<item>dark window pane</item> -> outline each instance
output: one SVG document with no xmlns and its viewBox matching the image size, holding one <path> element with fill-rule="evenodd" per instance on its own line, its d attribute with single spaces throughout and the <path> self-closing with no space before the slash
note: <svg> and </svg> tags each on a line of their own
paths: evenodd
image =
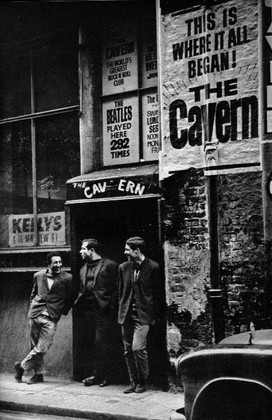
<svg viewBox="0 0 272 420">
<path fill-rule="evenodd" d="M 79 143 L 78 120 L 75 114 L 67 116 L 63 115 L 47 118 L 37 121 L 36 128 L 37 152 L 37 173 L 38 195 L 38 213 L 53 211 L 60 211 L 64 210 L 64 203 L 66 199 L 66 180 L 79 174 Z"/>
<path fill-rule="evenodd" d="M 32 195 L 32 176 L 31 155 L 30 122 L 21 122 L 15 124 L 0 126 L 0 233 L 0 247 L 12 246 L 13 214 L 33 214 Z M 20 222 L 17 221 L 17 231 L 21 229 Z"/>
<path fill-rule="evenodd" d="M 58 246 L 68 242 L 67 233 L 68 220 L 67 217 L 67 211 L 64 207 L 66 196 L 66 180 L 79 174 L 80 167 L 79 162 L 79 139 L 78 118 L 75 114 L 63 115 L 47 118 L 37 121 L 36 128 L 37 152 L 37 176 L 38 198 L 38 221 L 39 243 L 41 246 L 52 245 Z"/>
<path fill-rule="evenodd" d="M 0 56 L 0 118 L 2 119 L 30 113 L 30 66 L 28 56 L 20 55 L 18 57 L 14 51 L 8 56 L 6 55 Z"/>
<path fill-rule="evenodd" d="M 78 104 L 78 80 L 77 65 L 76 32 L 69 37 L 69 33 L 65 35 L 65 40 L 52 40 L 52 42 L 44 47 L 45 50 L 43 55 L 35 57 L 34 64 L 35 105 L 36 112 L 66 107 Z"/>
</svg>

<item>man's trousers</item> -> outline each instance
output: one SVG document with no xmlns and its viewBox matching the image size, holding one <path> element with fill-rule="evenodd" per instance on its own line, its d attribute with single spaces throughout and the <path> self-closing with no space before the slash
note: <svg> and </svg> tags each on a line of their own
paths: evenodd
<svg viewBox="0 0 272 420">
<path fill-rule="evenodd" d="M 122 326 L 122 335 L 124 347 L 124 356 L 126 361 L 129 377 L 130 382 L 144 384 L 149 375 L 149 369 L 147 349 L 146 350 L 147 342 L 147 338 L 150 327 L 149 325 L 142 325 L 139 320 L 137 315 L 134 311 L 130 311 L 126 318 L 125 322 Z"/>
<path fill-rule="evenodd" d="M 25 371 L 29 371 L 34 370 L 35 374 L 41 374 L 45 373 L 44 359 L 44 355 L 47 353 L 53 342 L 54 335 L 56 331 L 57 324 L 51 320 L 48 316 L 40 315 L 37 318 L 29 319 L 30 335 L 30 340 L 31 350 L 29 353 L 21 363 L 21 365 Z"/>
</svg>

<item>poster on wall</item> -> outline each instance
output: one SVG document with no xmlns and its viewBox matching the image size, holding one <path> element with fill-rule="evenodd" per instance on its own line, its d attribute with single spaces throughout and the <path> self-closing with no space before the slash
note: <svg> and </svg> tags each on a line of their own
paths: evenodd
<svg viewBox="0 0 272 420">
<path fill-rule="evenodd" d="M 104 42 L 102 48 L 102 95 L 108 95 L 130 91 L 138 88 L 138 62 L 136 37 L 133 26 L 126 29 L 122 28 L 122 32 L 118 29 L 108 33 L 107 38 Z"/>
<path fill-rule="evenodd" d="M 103 103 L 103 162 L 105 166 L 117 165 L 131 163 L 139 161 L 139 146 L 138 99 L 136 95 L 132 97 L 127 97 L 112 99 Z"/>
<path fill-rule="evenodd" d="M 156 91 L 152 93 L 147 93 L 143 94 L 142 99 L 142 108 L 143 146 L 143 158 L 145 161 L 149 161 L 158 159 L 159 145 L 159 118 L 158 99 L 158 95 Z"/>
<path fill-rule="evenodd" d="M 40 246 L 50 246 L 63 245 L 66 243 L 65 238 L 65 212 L 51 212 L 49 213 L 38 214 L 38 242 Z M 13 214 L 8 217 L 9 231 L 9 247 L 15 247 L 22 246 L 24 247 L 29 246 L 33 247 L 35 245 L 34 236 L 34 219 L 32 214 Z"/>
<path fill-rule="evenodd" d="M 156 35 L 153 33 L 148 33 L 143 36 L 142 55 L 141 65 L 142 67 L 142 87 L 145 88 L 157 86 L 158 80 L 157 56 L 157 50 Z"/>
<path fill-rule="evenodd" d="M 191 168 L 204 168 L 206 174 L 236 173 L 260 170 L 258 99 L 258 9 L 257 0 L 233 0 L 205 8 L 204 6 L 197 9 L 162 17 L 162 25 L 163 41 L 160 45 L 161 50 L 163 79 L 161 99 L 162 103 L 163 134 L 162 149 L 160 156 L 161 179 L 168 177 L 174 172 Z"/>
</svg>

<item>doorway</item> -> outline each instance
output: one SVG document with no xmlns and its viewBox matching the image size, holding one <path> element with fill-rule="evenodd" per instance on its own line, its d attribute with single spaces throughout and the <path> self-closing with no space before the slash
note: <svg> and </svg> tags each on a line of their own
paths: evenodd
<svg viewBox="0 0 272 420">
<path fill-rule="evenodd" d="M 125 261 L 124 248 L 126 239 L 133 236 L 142 236 L 147 242 L 147 256 L 159 263 L 163 271 L 162 250 L 159 241 L 158 202 L 153 198 L 146 199 L 135 199 L 104 201 L 72 206 L 71 210 L 72 236 L 72 258 L 74 262 L 75 273 L 78 273 L 82 263 L 79 253 L 82 239 L 96 237 L 103 245 L 103 253 L 106 257 L 114 260 L 119 264 Z M 165 388 L 167 364 L 166 343 L 166 326 L 164 321 L 151 328 L 148 339 L 148 349 L 150 369 L 150 383 Z M 86 374 L 92 370 L 91 361 L 91 354 L 88 349 L 93 344 L 88 341 L 87 333 L 82 325 L 79 326 L 78 321 L 74 315 L 74 378 L 80 380 L 87 376 Z M 114 352 L 113 375 L 115 383 L 127 383 L 128 379 L 123 354 L 123 348 L 120 331 L 120 326 L 116 324 L 116 329 L 113 340 Z M 162 281 L 158 286 L 161 291 L 162 301 L 165 302 L 165 290 L 163 276 Z"/>
<path fill-rule="evenodd" d="M 82 238 L 95 237 L 104 245 L 104 252 L 107 257 L 113 259 L 119 264 L 125 261 L 124 252 L 124 248 L 126 239 L 133 236 L 140 236 L 144 237 L 147 243 L 149 257 L 155 260 L 159 259 L 158 220 L 157 199 L 142 199 L 138 200 L 126 200 L 102 202 L 98 202 L 77 207 L 76 224 L 77 235 L 78 240 L 77 247 L 79 252 Z"/>
</svg>

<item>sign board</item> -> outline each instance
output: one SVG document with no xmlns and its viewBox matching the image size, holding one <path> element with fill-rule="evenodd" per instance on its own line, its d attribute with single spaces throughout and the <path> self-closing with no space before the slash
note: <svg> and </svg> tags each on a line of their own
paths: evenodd
<svg viewBox="0 0 272 420">
<path fill-rule="evenodd" d="M 260 169 L 258 100 L 259 78 L 258 53 L 258 0 L 231 0 L 231 1 L 213 4 L 208 9 L 204 6 L 163 17 L 162 26 L 163 40 L 160 45 L 161 50 L 163 83 L 161 99 L 162 103 L 163 142 L 160 157 L 160 177 L 164 179 L 176 171 L 185 170 L 191 167 L 204 169 L 208 174 L 245 172 Z"/>
<path fill-rule="evenodd" d="M 142 58 L 141 62 L 142 68 L 142 87 L 145 88 L 157 86 L 158 80 L 157 57 L 157 46 L 155 33 L 151 34 L 147 34 L 143 37 L 142 54 Z"/>
<path fill-rule="evenodd" d="M 138 106 L 138 100 L 137 95 L 133 97 L 124 97 L 121 99 L 110 100 L 103 103 L 103 161 L 105 166 L 108 166 L 124 164 L 136 162 L 139 160 L 139 129 Z"/>
<path fill-rule="evenodd" d="M 159 190 L 158 183 L 158 173 L 146 175 L 140 175 L 131 177 L 125 176 L 113 178 L 80 181 L 72 182 L 67 184 L 67 198 L 68 202 L 75 200 L 92 200 L 122 197 L 133 197 L 138 198 L 143 197 L 149 194 L 158 194 Z"/>
<path fill-rule="evenodd" d="M 158 95 L 155 91 L 155 93 L 147 93 L 143 94 L 142 99 L 142 108 L 143 146 L 143 157 L 145 161 L 149 161 L 158 159 L 159 145 L 159 118 L 158 99 Z"/>
<path fill-rule="evenodd" d="M 121 33 L 117 31 L 110 36 L 104 43 L 102 49 L 102 95 L 108 95 L 130 91 L 138 88 L 138 61 L 136 35 L 122 31 Z"/>
<path fill-rule="evenodd" d="M 51 213 L 38 214 L 38 241 L 40 246 L 50 246 L 63 245 L 66 243 L 65 238 L 65 212 L 55 212 Z M 35 246 L 34 237 L 34 219 L 32 214 L 11 214 L 8 219 L 9 227 L 9 247 L 26 246 Z"/>
</svg>

